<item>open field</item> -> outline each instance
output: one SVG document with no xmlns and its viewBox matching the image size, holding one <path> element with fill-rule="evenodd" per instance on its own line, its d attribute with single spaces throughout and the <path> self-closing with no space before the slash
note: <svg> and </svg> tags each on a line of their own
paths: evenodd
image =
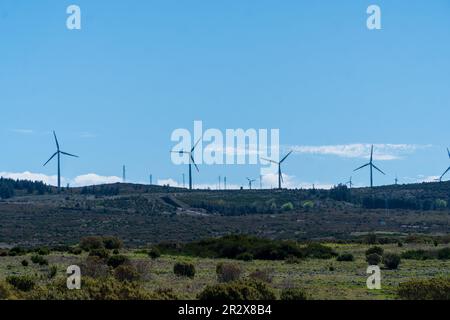
<svg viewBox="0 0 450 320">
<path fill-rule="evenodd" d="M 338 262 L 335 258 L 329 259 L 308 259 L 295 263 L 287 263 L 283 261 L 270 261 L 256 260 L 245 262 L 236 260 L 232 262 L 240 265 L 243 271 L 242 277 L 248 277 L 254 270 L 269 270 L 273 277 L 272 281 L 268 284 L 279 295 L 282 289 L 288 287 L 302 287 L 311 299 L 396 299 L 396 293 L 399 283 L 414 279 L 426 279 L 438 276 L 448 276 L 450 269 L 450 260 L 432 260 L 420 261 L 403 259 L 398 270 L 382 270 L 382 290 L 367 290 L 366 285 L 366 272 L 367 264 L 364 253 L 369 247 L 368 245 L 354 244 L 345 245 L 341 244 L 327 244 L 339 253 L 349 252 L 354 255 L 356 261 Z M 156 259 L 150 259 L 147 254 L 129 250 L 124 250 L 120 253 L 129 257 L 132 263 L 140 266 L 143 271 L 139 283 L 145 290 L 152 291 L 170 288 L 178 299 L 195 299 L 205 286 L 217 283 L 216 272 L 216 265 L 220 262 L 231 262 L 229 259 L 213 259 L 164 255 Z M 38 285 L 43 286 L 55 281 L 59 278 L 64 278 L 66 267 L 73 264 L 82 265 L 88 254 L 76 255 L 65 253 L 52 253 L 44 257 L 49 261 L 49 266 L 39 266 L 30 262 L 29 266 L 25 267 L 20 264 L 22 260 L 30 260 L 30 255 L 10 257 L 0 257 L 0 281 L 11 275 L 30 275 L 38 280 Z M 194 264 L 196 271 L 195 277 L 191 278 L 175 276 L 173 272 L 173 265 L 179 261 L 186 261 Z M 396 245 L 382 245 L 385 252 L 401 253 L 407 250 L 426 249 L 434 249 L 434 245 L 420 244 L 406 244 L 401 248 Z M 57 275 L 49 280 L 47 275 L 51 266 L 57 266 Z M 445 247 L 440 244 L 439 248 Z"/>
</svg>

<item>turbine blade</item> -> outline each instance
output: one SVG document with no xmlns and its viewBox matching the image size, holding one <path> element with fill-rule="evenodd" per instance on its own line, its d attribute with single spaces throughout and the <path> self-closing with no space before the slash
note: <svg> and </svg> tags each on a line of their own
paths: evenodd
<svg viewBox="0 0 450 320">
<path fill-rule="evenodd" d="M 282 182 L 284 183 L 283 175 L 281 172 L 280 177 Z"/>
<path fill-rule="evenodd" d="M 357 171 L 361 169 L 370 165 L 370 163 L 368 163 L 354 170 L 355 171 Z"/>
<path fill-rule="evenodd" d="M 450 170 L 450 166 L 441 176 L 439 180 L 443 180 L 442 179 Z"/>
<path fill-rule="evenodd" d="M 58 153 L 59 152 L 55 152 L 50 158 L 47 162 L 44 162 L 46 163 L 42 166 L 46 166 Z"/>
<path fill-rule="evenodd" d="M 193 156 L 191 154 L 191 158 L 192 162 L 194 165 L 197 171 L 198 173 L 199 171 L 199 169 L 197 165 L 194 160 Z"/>
<path fill-rule="evenodd" d="M 373 167 L 384 175 L 387 175 L 385 173 L 376 166 L 373 164 L 372 165 Z"/>
<path fill-rule="evenodd" d="M 371 153 L 370 160 L 371 164 L 373 160 L 373 151 L 374 147 L 372 144 L 371 149 Z"/>
<path fill-rule="evenodd" d="M 68 156 L 79 158 L 79 156 L 75 155 L 65 152 L 61 151 L 60 153 Z"/>
<path fill-rule="evenodd" d="M 292 149 L 280 162 L 280 163 L 284 162 L 289 155 L 294 151 Z"/>
<path fill-rule="evenodd" d="M 195 143 L 196 144 L 192 147 L 191 152 L 193 152 L 195 148 L 196 148 L 198 144 L 201 140 L 201 138 Z"/>
<path fill-rule="evenodd" d="M 262 160 L 276 164 L 277 164 L 279 163 L 273 160 L 261 157 L 259 158 Z"/>
<path fill-rule="evenodd" d="M 55 131 L 53 131 L 53 133 L 55 141 L 57 148 L 58 152 L 60 148 L 59 144 Z"/>
<path fill-rule="evenodd" d="M 447 149 L 449 158 L 450 158 L 450 151 L 448 147 Z"/>
</svg>

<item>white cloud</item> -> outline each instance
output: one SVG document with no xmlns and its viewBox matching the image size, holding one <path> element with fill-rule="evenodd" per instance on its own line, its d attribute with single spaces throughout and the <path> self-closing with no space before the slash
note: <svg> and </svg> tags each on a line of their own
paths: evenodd
<svg viewBox="0 0 450 320">
<path fill-rule="evenodd" d="M 89 174 L 82 175 L 75 177 L 72 181 L 71 185 L 76 186 L 98 185 L 101 184 L 110 184 L 120 182 L 122 181 L 122 179 L 116 176 L 101 176 L 93 173 L 89 173 Z"/>
<path fill-rule="evenodd" d="M 120 182 L 121 178 L 114 176 L 102 176 L 95 174 L 92 173 L 78 176 L 73 179 L 68 179 L 64 177 L 61 177 L 61 183 L 63 187 L 68 183 L 72 186 L 78 187 L 91 185 L 106 184 Z M 0 177 L 7 178 L 17 180 L 21 180 L 40 181 L 46 184 L 56 186 L 57 184 L 57 175 L 53 175 L 51 176 L 40 173 L 34 173 L 26 171 L 21 173 L 0 172 Z"/>
<path fill-rule="evenodd" d="M 314 146 L 293 146 L 289 147 L 296 153 L 301 154 L 332 155 L 340 157 L 351 158 L 362 158 L 366 159 L 370 158 L 371 144 L 349 144 L 345 145 L 336 145 Z M 431 147 L 428 145 L 400 144 L 374 144 L 374 160 L 385 160 L 383 161 L 401 159 L 403 156 L 414 153 L 416 150 Z"/>
</svg>

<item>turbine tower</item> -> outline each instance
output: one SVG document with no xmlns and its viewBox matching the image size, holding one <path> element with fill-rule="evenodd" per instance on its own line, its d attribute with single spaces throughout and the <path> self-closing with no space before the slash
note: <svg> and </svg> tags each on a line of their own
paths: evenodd
<svg viewBox="0 0 450 320">
<path fill-rule="evenodd" d="M 353 184 L 352 179 L 352 175 L 347 183 L 346 181 L 346 185 L 348 185 L 350 189 L 352 188 Z"/>
<path fill-rule="evenodd" d="M 190 151 L 186 151 L 182 150 L 178 151 L 170 151 L 173 153 L 177 153 L 181 155 L 183 154 L 187 154 L 189 157 L 189 190 L 192 190 L 192 164 L 194 165 L 198 173 L 199 171 L 197 164 L 195 162 L 193 155 L 193 153 L 198 144 L 201 140 L 200 138 L 191 149 Z"/>
<path fill-rule="evenodd" d="M 45 166 L 56 156 L 57 156 L 58 174 L 58 192 L 60 191 L 61 187 L 61 168 L 60 164 L 61 160 L 61 154 L 64 155 L 78 158 L 78 156 L 65 152 L 60 150 L 60 146 L 55 132 L 54 130 L 53 133 L 57 149 L 57 150 L 43 166 Z"/>
<path fill-rule="evenodd" d="M 127 166 L 123 165 L 122 176 L 122 182 L 125 183 L 126 181 L 126 167 Z"/>
<path fill-rule="evenodd" d="M 355 171 L 357 171 L 368 166 L 370 167 L 370 186 L 372 189 L 373 185 L 373 168 L 374 168 L 384 175 L 386 174 L 375 165 L 373 163 L 373 153 L 374 147 L 372 144 L 371 149 L 370 162 L 354 170 Z"/>
<path fill-rule="evenodd" d="M 278 189 L 282 189 L 282 182 L 284 182 L 281 169 L 281 165 L 286 159 L 293 151 L 291 150 L 289 153 L 278 162 L 275 161 L 270 159 L 262 158 L 261 156 L 261 159 L 278 165 Z"/>
<path fill-rule="evenodd" d="M 252 183 L 256 181 L 255 179 L 251 179 L 247 177 L 246 179 L 248 180 L 249 186 L 250 191 L 252 188 Z"/>
<path fill-rule="evenodd" d="M 441 182 L 443 177 L 450 171 L 450 167 L 448 167 L 446 171 L 443 173 L 439 179 L 440 183 Z M 447 147 L 447 150 L 449 158 L 450 158 L 450 151 Z"/>
</svg>

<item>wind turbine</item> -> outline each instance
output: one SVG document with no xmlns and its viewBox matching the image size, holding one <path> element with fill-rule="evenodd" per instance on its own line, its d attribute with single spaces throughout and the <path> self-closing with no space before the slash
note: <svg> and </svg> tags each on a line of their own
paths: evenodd
<svg viewBox="0 0 450 320">
<path fill-rule="evenodd" d="M 55 132 L 54 130 L 53 133 L 57 149 L 57 150 L 43 166 L 45 166 L 56 156 L 57 156 L 58 174 L 58 192 L 60 191 L 61 187 L 61 165 L 60 167 L 61 159 L 61 154 L 64 155 L 78 158 L 78 156 L 65 152 L 60 150 L 60 146 Z"/>
<path fill-rule="evenodd" d="M 352 175 L 347 183 L 346 181 L 346 185 L 348 185 L 350 189 L 352 188 L 353 184 L 352 179 Z"/>
<path fill-rule="evenodd" d="M 282 187 L 281 185 L 284 181 L 282 175 L 281 169 L 281 165 L 286 159 L 293 151 L 291 150 L 289 153 L 278 162 L 275 161 L 270 159 L 262 158 L 261 156 L 261 159 L 278 165 L 278 189 L 281 189 Z"/>
<path fill-rule="evenodd" d="M 194 165 L 198 173 L 199 171 L 197 164 L 195 162 L 193 155 L 193 153 L 198 144 L 201 140 L 200 138 L 191 149 L 190 151 L 186 151 L 182 150 L 178 151 L 170 151 L 173 153 L 177 153 L 181 155 L 184 154 L 188 154 L 189 156 L 189 190 L 192 190 L 192 164 Z"/>
<path fill-rule="evenodd" d="M 371 149 L 370 162 L 354 170 L 355 171 L 357 171 L 365 167 L 369 166 L 370 168 L 370 186 L 372 189 L 373 185 L 373 168 L 374 168 L 384 175 L 386 174 L 376 166 L 373 163 L 373 152 L 374 146 L 372 145 Z"/>
<path fill-rule="evenodd" d="M 398 185 L 398 180 L 399 182 L 397 175 L 395 178 L 395 185 Z"/>
<path fill-rule="evenodd" d="M 439 179 L 440 183 L 441 182 L 443 177 L 450 171 L 450 167 L 448 167 L 446 171 L 443 173 Z M 447 147 L 447 150 L 449 158 L 450 158 L 450 151 Z"/>
<path fill-rule="evenodd" d="M 251 191 L 252 187 L 252 183 L 256 181 L 255 179 L 251 179 L 247 177 L 246 179 L 248 180 L 249 184 L 249 188 Z"/>
</svg>

